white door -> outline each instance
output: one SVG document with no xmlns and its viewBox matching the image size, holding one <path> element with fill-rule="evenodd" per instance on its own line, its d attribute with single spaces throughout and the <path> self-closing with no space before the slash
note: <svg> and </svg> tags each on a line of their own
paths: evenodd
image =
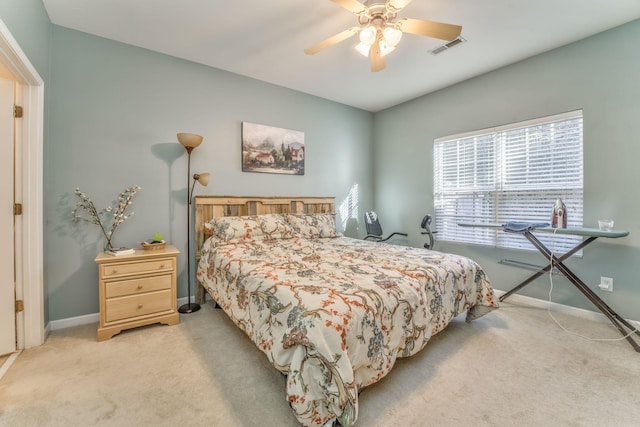
<svg viewBox="0 0 640 427">
<path fill-rule="evenodd" d="M 14 195 L 14 122 L 13 114 L 14 96 L 14 81 L 0 77 L 0 356 L 16 351 L 15 283 L 14 240 L 14 217 L 13 213 Z"/>
</svg>

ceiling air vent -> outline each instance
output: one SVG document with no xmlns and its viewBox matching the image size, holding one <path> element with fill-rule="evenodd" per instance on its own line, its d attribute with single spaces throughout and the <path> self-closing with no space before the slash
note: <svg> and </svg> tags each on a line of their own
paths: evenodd
<svg viewBox="0 0 640 427">
<path fill-rule="evenodd" d="M 450 41 L 445 44 L 433 49 L 429 51 L 431 54 L 436 55 L 441 53 L 453 47 L 462 43 L 466 42 L 467 40 L 460 36 L 458 36 L 458 37 Z"/>
</svg>

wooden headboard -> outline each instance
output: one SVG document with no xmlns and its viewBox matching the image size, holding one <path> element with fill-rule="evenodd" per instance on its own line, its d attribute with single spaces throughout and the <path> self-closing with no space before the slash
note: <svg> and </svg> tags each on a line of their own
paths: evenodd
<svg viewBox="0 0 640 427">
<path fill-rule="evenodd" d="M 215 217 L 255 215 L 275 213 L 335 213 L 335 197 L 250 197 L 228 196 L 195 196 L 195 209 L 196 261 L 200 255 L 200 249 L 206 238 L 204 230 L 204 223 L 210 219 Z"/>
</svg>

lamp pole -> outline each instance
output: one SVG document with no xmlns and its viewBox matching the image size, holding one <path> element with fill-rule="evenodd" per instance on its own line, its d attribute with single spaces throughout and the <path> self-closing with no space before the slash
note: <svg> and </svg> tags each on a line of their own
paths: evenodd
<svg viewBox="0 0 640 427">
<path fill-rule="evenodd" d="M 191 302 L 191 253 L 190 249 L 191 233 L 190 216 L 191 218 L 191 200 L 193 189 L 190 190 L 190 181 L 191 177 L 190 166 L 190 158 L 192 150 L 201 144 L 203 139 L 200 135 L 188 133 L 178 133 L 177 138 L 180 144 L 184 146 L 187 152 L 188 158 L 187 185 L 187 270 L 188 302 L 177 309 L 181 313 L 191 313 L 197 311 L 202 307 L 199 304 Z M 195 185 L 195 177 L 194 175 L 194 187 Z"/>
<path fill-rule="evenodd" d="M 190 161 L 191 151 L 196 147 L 185 147 L 188 153 L 188 157 L 187 190 L 187 274 L 188 296 L 188 302 L 178 308 L 179 313 L 190 313 L 198 311 L 201 307 L 199 304 L 191 302 L 191 276 L 190 272 L 191 260 L 190 244 L 191 238 L 191 228 L 190 224 L 192 189 L 190 191 L 190 180 L 191 176 L 190 169 Z M 194 184 L 195 186 L 195 179 Z"/>
</svg>

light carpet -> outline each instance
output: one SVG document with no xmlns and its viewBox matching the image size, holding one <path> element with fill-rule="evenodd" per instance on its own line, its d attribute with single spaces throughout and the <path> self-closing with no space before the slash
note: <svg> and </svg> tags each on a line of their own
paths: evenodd
<svg viewBox="0 0 640 427">
<path fill-rule="evenodd" d="M 126 331 L 105 342 L 96 342 L 96 324 L 54 331 L 42 346 L 22 352 L 0 382 L 0 425 L 16 427 L 93 426 L 299 426 L 286 401 L 284 379 L 225 314 L 208 303 L 198 312 L 182 316 L 177 326 L 152 326 Z M 358 426 L 640 426 L 640 356 L 626 341 L 593 342 L 562 332 L 543 309 L 504 303 L 500 309 L 468 324 L 460 317 L 433 339 L 418 355 L 398 361 L 393 371 L 380 382 L 361 391 Z M 556 314 L 557 318 L 570 330 L 596 337 L 618 338 L 619 333 L 607 324 Z"/>
</svg>

